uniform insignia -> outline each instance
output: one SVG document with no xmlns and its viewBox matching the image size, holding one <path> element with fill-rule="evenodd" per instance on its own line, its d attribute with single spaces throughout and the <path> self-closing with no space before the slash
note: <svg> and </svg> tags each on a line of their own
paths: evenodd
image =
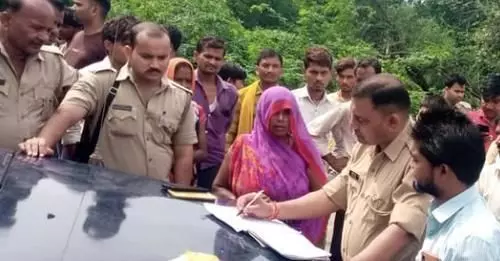
<svg viewBox="0 0 500 261">
<path fill-rule="evenodd" d="M 113 104 L 112 107 L 113 110 L 116 110 L 127 111 L 131 112 L 133 108 L 131 107 L 133 106 L 127 105 L 117 104 Z"/>
<path fill-rule="evenodd" d="M 358 181 L 359 179 L 359 175 L 356 173 L 352 171 L 349 171 L 349 176 L 355 180 Z"/>
</svg>

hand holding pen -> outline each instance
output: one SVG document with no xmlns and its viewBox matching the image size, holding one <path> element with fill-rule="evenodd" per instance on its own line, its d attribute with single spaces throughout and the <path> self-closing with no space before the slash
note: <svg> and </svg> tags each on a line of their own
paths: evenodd
<svg viewBox="0 0 500 261">
<path fill-rule="evenodd" d="M 238 215 L 242 214 L 245 216 L 251 216 L 264 219 L 276 218 L 277 214 L 277 207 L 276 203 L 271 201 L 270 198 L 265 195 L 263 190 L 255 193 L 250 193 L 239 197 L 237 201 Z"/>
</svg>

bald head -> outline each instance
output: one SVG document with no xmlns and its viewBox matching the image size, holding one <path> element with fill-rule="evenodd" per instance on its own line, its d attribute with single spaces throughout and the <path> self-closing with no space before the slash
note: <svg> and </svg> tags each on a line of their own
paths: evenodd
<svg viewBox="0 0 500 261">
<path fill-rule="evenodd" d="M 9 0 L 5 15 L 3 17 L 3 25 L 6 31 L 6 37 L 3 41 L 7 41 L 10 46 L 18 52 L 26 55 L 30 55 L 38 52 L 41 46 L 49 41 L 50 33 L 54 28 L 56 24 L 56 9 L 50 0 Z"/>
<path fill-rule="evenodd" d="M 61 7 L 60 2 L 56 0 L 7 0 L 6 9 L 9 12 L 15 13 L 27 8 L 29 10 L 37 9 L 37 11 L 43 11 L 54 12 L 56 7 L 57 8 Z"/>
<path fill-rule="evenodd" d="M 157 24 L 149 22 L 145 22 L 135 25 L 131 30 L 131 40 L 129 41 L 130 45 L 127 49 L 130 67 L 131 67 L 136 81 L 149 82 L 149 84 L 159 84 L 167 68 L 169 59 L 171 52 L 170 40 L 167 31 L 161 26 Z"/>
<path fill-rule="evenodd" d="M 371 100 L 375 109 L 380 109 L 380 108 L 396 110 L 407 113 L 409 113 L 411 104 L 409 94 L 404 85 L 398 78 L 390 74 L 386 73 L 375 75 L 358 84 L 353 90 L 353 98 L 367 98 Z"/>
<path fill-rule="evenodd" d="M 170 40 L 168 32 L 164 27 L 158 24 L 150 22 L 141 22 L 134 26 L 131 30 L 131 37 L 130 41 L 132 48 L 137 44 L 138 40 L 144 40 L 147 38 L 152 38 L 159 39 L 164 38 L 166 42 L 167 40 L 170 47 Z"/>
</svg>

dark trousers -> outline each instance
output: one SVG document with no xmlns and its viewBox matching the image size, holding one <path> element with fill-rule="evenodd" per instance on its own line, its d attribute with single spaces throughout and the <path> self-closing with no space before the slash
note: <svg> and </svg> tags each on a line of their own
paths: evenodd
<svg viewBox="0 0 500 261">
<path fill-rule="evenodd" d="M 216 165 L 218 166 L 215 166 L 203 169 L 198 169 L 197 172 L 197 186 L 200 187 L 204 188 L 211 189 L 212 187 L 213 182 L 217 174 L 220 167 L 220 165 Z"/>
</svg>

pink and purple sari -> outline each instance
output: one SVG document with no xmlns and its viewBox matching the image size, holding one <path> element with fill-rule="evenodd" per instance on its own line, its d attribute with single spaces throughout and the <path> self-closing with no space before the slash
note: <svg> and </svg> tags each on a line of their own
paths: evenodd
<svg viewBox="0 0 500 261">
<path fill-rule="evenodd" d="M 309 134 L 299 111 L 296 100 L 292 93 L 286 88 L 277 86 L 267 89 L 260 98 L 256 110 L 256 116 L 252 133 L 240 135 L 231 147 L 230 179 L 231 189 L 234 194 L 238 196 L 263 189 L 270 198 L 275 201 L 284 201 L 298 198 L 312 191 L 318 189 L 325 184 L 327 179 L 323 167 L 320 155 Z M 285 221 L 290 226 L 302 232 L 312 243 L 319 243 L 324 237 L 328 218 L 316 218 L 318 219 Z M 286 144 L 273 137 L 269 130 L 270 117 L 286 109 L 290 110 L 290 133 L 291 145 Z"/>
</svg>

